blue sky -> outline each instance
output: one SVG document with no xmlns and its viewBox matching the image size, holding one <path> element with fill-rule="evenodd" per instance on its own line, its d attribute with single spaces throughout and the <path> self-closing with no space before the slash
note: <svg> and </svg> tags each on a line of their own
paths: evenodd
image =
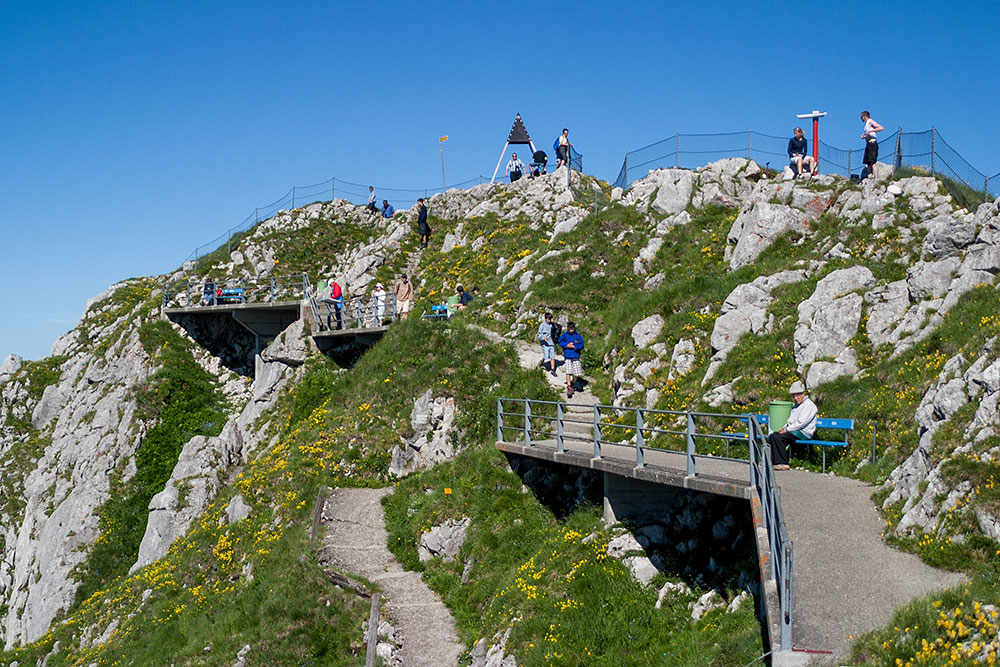
<svg viewBox="0 0 1000 667">
<path fill-rule="evenodd" d="M 887 129 L 924 130 L 932 126 L 975 167 L 988 174 L 1000 172 L 1000 130 L 996 125 L 999 4 L 995 2 L 772 2 L 391 3 L 45 2 L 0 3 L 0 322 L 0 356 L 45 357 L 57 336 L 74 326 L 87 300 L 121 278 L 170 272 L 199 246 L 296 186 L 336 179 L 399 188 L 437 187 L 442 182 L 438 136 L 449 135 L 444 147 L 448 183 L 491 175 L 515 113 L 520 111 L 536 143 L 547 148 L 566 125 L 588 172 L 612 181 L 625 153 L 673 134 L 753 130 L 785 137 L 797 122 L 793 115 L 816 108 L 829 112 L 821 128 L 824 141 L 847 148 L 859 145 L 859 111 L 866 107 Z"/>
</svg>

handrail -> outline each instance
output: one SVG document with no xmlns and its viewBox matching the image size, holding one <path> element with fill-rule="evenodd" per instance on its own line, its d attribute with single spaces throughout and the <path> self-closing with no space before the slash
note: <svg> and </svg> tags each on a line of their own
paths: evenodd
<svg viewBox="0 0 1000 667">
<path fill-rule="evenodd" d="M 686 476 L 696 477 L 696 463 L 699 458 L 723 459 L 748 463 L 748 485 L 760 503 L 763 525 L 771 554 L 769 575 L 777 585 L 780 635 L 778 639 L 782 650 L 791 650 L 793 571 L 793 545 L 788 536 L 781 509 L 780 492 L 775 482 L 769 447 L 763 430 L 755 415 L 663 410 L 606 405 L 574 406 L 561 402 L 502 397 L 497 400 L 496 422 L 498 442 L 504 442 L 507 431 L 517 434 L 512 442 L 523 441 L 525 446 L 533 446 L 533 436 L 555 437 L 557 452 L 563 452 L 565 439 L 593 442 L 594 459 L 600 459 L 602 446 L 634 446 L 636 467 L 645 467 L 644 455 L 646 450 L 673 452 L 686 455 Z M 748 443 L 747 459 L 734 459 L 727 457 L 697 454 L 697 442 L 703 439 L 719 439 Z M 731 420 L 746 427 L 746 431 L 729 434 L 697 432 L 697 418 Z M 647 417 L 662 415 L 675 417 L 686 426 L 683 431 L 647 426 Z M 684 450 L 650 446 L 648 439 L 657 435 L 684 437 Z M 605 435 L 609 430 L 634 430 L 635 436 L 629 441 L 608 439 Z M 585 407 L 592 412 L 591 419 L 565 418 L 569 407 Z M 589 436 L 579 433 L 566 433 L 565 424 L 579 424 L 593 426 Z M 605 421 L 607 411 L 617 415 L 616 421 Z M 628 423 L 621 422 L 621 417 L 634 414 Z M 555 415 L 544 413 L 554 405 Z"/>
<path fill-rule="evenodd" d="M 356 296 L 337 301 L 327 298 L 310 297 L 309 301 L 319 331 L 331 331 L 337 329 L 359 329 L 383 326 L 387 319 L 392 323 L 399 319 L 395 292 L 387 292 L 378 298 L 374 295 Z M 325 308 L 325 318 L 323 312 Z"/>
<path fill-rule="evenodd" d="M 263 303 L 274 303 L 301 300 L 307 298 L 311 289 L 308 276 L 305 272 L 295 274 L 254 278 L 232 276 L 196 281 L 187 280 L 165 281 L 162 296 L 162 307 L 188 307 L 198 305 L 209 307 L 234 304 Z M 219 294 L 219 289 L 225 293 Z"/>
</svg>

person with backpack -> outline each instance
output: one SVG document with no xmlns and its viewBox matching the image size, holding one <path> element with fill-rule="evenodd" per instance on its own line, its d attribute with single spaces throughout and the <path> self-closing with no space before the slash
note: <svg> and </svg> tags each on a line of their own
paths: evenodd
<svg viewBox="0 0 1000 667">
<path fill-rule="evenodd" d="M 333 277 L 329 277 L 328 283 L 330 290 L 330 296 L 321 300 L 333 306 L 336 323 L 336 328 L 339 330 L 343 328 L 342 312 L 344 303 L 344 299 L 342 290 L 338 282 Z M 329 315 L 327 327 L 330 327 Z"/>
<path fill-rule="evenodd" d="M 543 368 L 548 363 L 551 375 L 556 377 L 555 362 L 555 342 L 558 340 L 561 333 L 561 326 L 553 322 L 551 312 L 545 312 L 543 321 L 538 328 L 537 335 L 542 351 L 542 362 Z"/>
<path fill-rule="evenodd" d="M 557 155 L 557 169 L 562 166 L 570 164 L 570 149 L 573 144 L 568 139 L 568 128 L 563 128 L 562 132 L 553 144 Z"/>
<path fill-rule="evenodd" d="M 577 332 L 575 322 L 569 321 L 567 325 L 567 330 L 559 336 L 557 343 L 563 350 L 565 373 L 566 373 L 567 395 L 570 399 L 574 394 L 574 385 L 576 380 L 582 376 L 582 367 L 580 359 L 584 344 L 583 336 Z"/>
<path fill-rule="evenodd" d="M 520 179 L 525 171 L 527 170 L 524 164 L 518 159 L 516 151 L 512 156 L 512 157 L 506 165 L 505 174 L 510 177 L 510 182 L 512 183 Z"/>
</svg>

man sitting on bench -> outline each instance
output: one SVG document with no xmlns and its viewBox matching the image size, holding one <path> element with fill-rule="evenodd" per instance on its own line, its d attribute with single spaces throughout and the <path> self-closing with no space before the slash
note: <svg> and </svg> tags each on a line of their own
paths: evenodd
<svg viewBox="0 0 1000 667">
<path fill-rule="evenodd" d="M 798 440 L 810 440 L 815 435 L 818 410 L 814 402 L 806 397 L 805 388 L 801 381 L 795 381 L 788 390 L 792 394 L 795 405 L 784 427 L 768 436 L 768 441 L 771 447 L 772 462 L 775 470 L 789 470 L 789 445 Z"/>
</svg>

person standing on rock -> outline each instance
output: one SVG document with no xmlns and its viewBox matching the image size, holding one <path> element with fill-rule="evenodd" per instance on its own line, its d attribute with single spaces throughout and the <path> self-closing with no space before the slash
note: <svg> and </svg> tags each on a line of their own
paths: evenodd
<svg viewBox="0 0 1000 667">
<path fill-rule="evenodd" d="M 407 320 L 409 312 L 411 308 L 414 292 L 412 284 L 409 282 L 406 274 L 402 274 L 400 280 L 394 285 L 394 294 L 396 302 L 396 310 L 401 320 Z"/>
<path fill-rule="evenodd" d="M 512 157 L 506 165 L 505 174 L 510 177 L 510 182 L 512 183 L 520 179 L 527 169 L 523 163 L 518 159 L 516 151 L 512 156 Z"/>
<path fill-rule="evenodd" d="M 808 155 L 808 141 L 805 139 L 804 132 L 801 127 L 794 127 L 793 137 L 789 141 L 787 150 L 789 157 L 790 163 L 795 170 L 795 177 L 802 175 L 804 168 L 808 168 L 810 177 L 815 174 L 815 165 L 811 156 Z"/>
<path fill-rule="evenodd" d="M 866 110 L 861 112 L 860 118 L 864 125 L 864 130 L 861 136 L 866 142 L 863 160 L 863 164 L 868 168 L 869 176 L 878 179 L 877 163 L 878 155 L 878 145 L 876 133 L 884 130 L 884 128 L 870 117 L 870 113 Z"/>
<path fill-rule="evenodd" d="M 418 233 L 421 238 L 421 248 L 427 248 L 431 231 L 427 221 L 427 208 L 422 197 L 417 199 L 419 207 L 418 212 Z"/>
<path fill-rule="evenodd" d="M 551 375 L 556 376 L 555 348 L 554 327 L 552 320 L 552 313 L 546 311 L 543 321 L 538 328 L 537 335 L 542 351 L 542 362 L 543 366 L 548 363 Z"/>
<path fill-rule="evenodd" d="M 368 204 L 367 209 L 372 213 L 377 213 L 376 200 L 376 196 L 374 192 L 373 186 L 369 186 Z"/>
<path fill-rule="evenodd" d="M 573 145 L 568 139 L 568 128 L 563 128 L 562 132 L 557 141 L 557 169 L 565 164 L 565 165 L 569 165 L 570 161 L 570 149 Z"/>
<path fill-rule="evenodd" d="M 814 402 L 806 396 L 805 388 L 802 382 L 796 380 L 789 389 L 795 404 L 784 427 L 768 436 L 768 441 L 771 447 L 772 461 L 775 470 L 789 470 L 789 446 L 798 440 L 809 440 L 815 435 L 818 410 Z"/>
<path fill-rule="evenodd" d="M 580 359 L 584 344 L 583 337 L 576 330 L 575 322 L 569 320 L 566 331 L 559 337 L 557 343 L 563 350 L 565 372 L 566 374 L 567 395 L 570 399 L 574 394 L 574 385 L 577 379 L 582 377 L 582 367 Z"/>
</svg>

